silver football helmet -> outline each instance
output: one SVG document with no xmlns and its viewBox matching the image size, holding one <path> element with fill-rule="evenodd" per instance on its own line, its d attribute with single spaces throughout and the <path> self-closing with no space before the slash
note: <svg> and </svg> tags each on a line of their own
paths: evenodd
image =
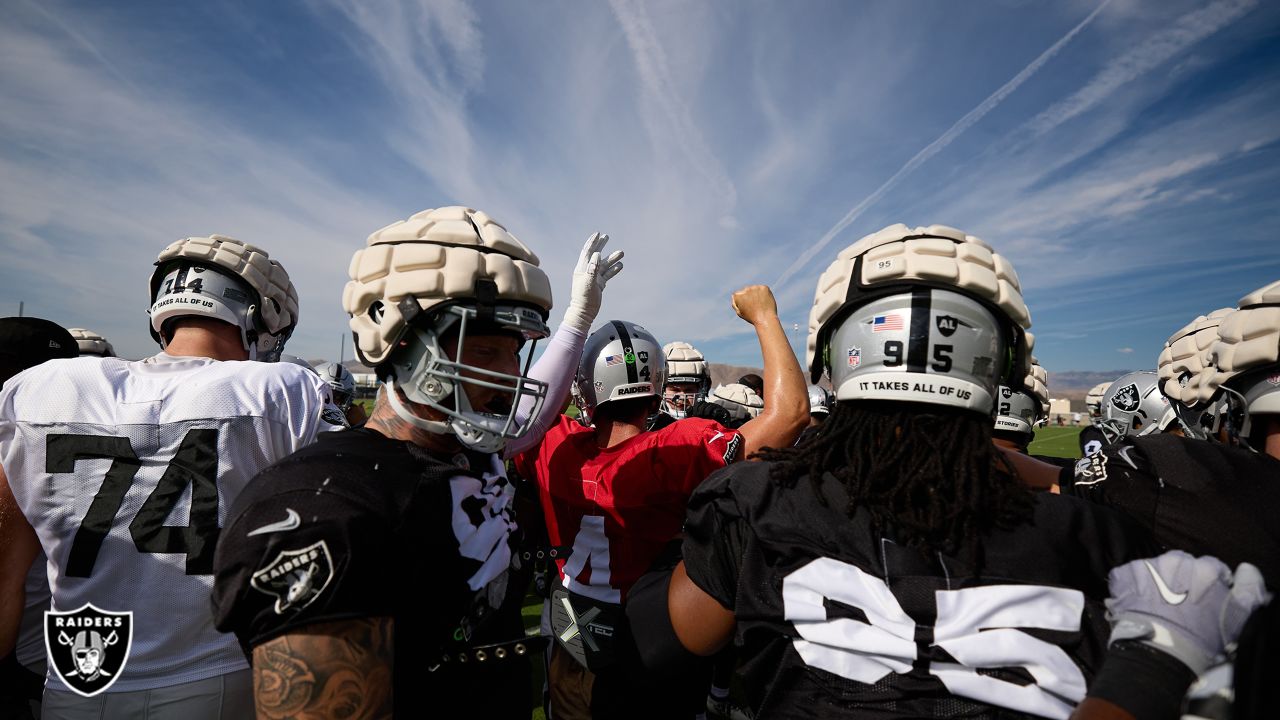
<svg viewBox="0 0 1280 720">
<path fill-rule="evenodd" d="M 811 415 L 819 415 L 824 417 L 829 415 L 831 407 L 831 398 L 829 393 L 823 388 L 815 384 L 808 385 L 808 395 Z"/>
<path fill-rule="evenodd" d="M 345 412 L 350 409 L 354 401 L 355 387 L 355 380 L 353 374 L 343 366 L 335 362 L 327 361 L 315 366 L 314 372 L 331 387 L 332 401 Z"/>
<path fill-rule="evenodd" d="M 185 316 L 197 316 L 221 320 L 239 328 L 242 342 L 250 360 L 276 361 L 298 322 L 298 298 L 296 290 L 283 266 L 261 249 L 227 236 L 213 235 L 208 237 L 190 237 L 172 243 L 158 256 L 150 282 L 152 336 L 163 348 L 169 342 L 166 326 L 170 321 Z"/>
<path fill-rule="evenodd" d="M 550 283 L 536 255 L 487 214 L 471 208 L 454 206 L 425 210 L 374 232 L 351 260 L 343 302 L 354 337 L 357 357 L 384 379 L 388 404 L 402 420 L 432 433 L 455 436 L 464 445 L 479 452 L 495 452 L 531 428 L 546 397 L 547 384 L 528 377 L 533 342 L 523 343 L 527 358 L 518 375 L 465 363 L 467 342 L 477 335 L 506 334 L 531 342 L 548 336 L 546 321 L 552 303 Z M 473 408 L 466 389 L 498 390 L 508 401 L 504 409 Z M 409 401 L 432 408 L 445 419 L 422 418 L 398 398 L 401 392 Z M 523 400 L 530 406 L 525 417 L 519 411 Z M 444 349 L 451 344 L 455 349 L 452 356 Z"/>
<path fill-rule="evenodd" d="M 1153 371 L 1139 371 L 1129 373 L 1112 382 L 1103 398 L 1101 409 L 1101 418 L 1096 423 L 1109 444 L 1125 436 L 1143 436 L 1163 431 L 1174 418 L 1167 398 L 1158 391 L 1158 374 Z"/>
<path fill-rule="evenodd" d="M 579 410 L 579 420 L 585 425 L 591 425 L 596 408 L 608 402 L 639 397 L 659 397 L 666 378 L 666 360 L 662 347 L 651 333 L 640 325 L 627 321 L 613 320 L 593 332 L 586 340 L 575 380 L 571 390 L 575 404 Z"/>
<path fill-rule="evenodd" d="M 945 405 L 993 414 L 996 388 L 1001 383 L 1020 390 L 1030 367 L 1030 319 L 1013 266 L 980 239 L 942 225 L 911 229 L 899 223 L 867 236 L 840 253 L 819 280 L 810 316 L 808 345 L 811 382 L 826 371 L 838 401 L 869 399 Z"/>
</svg>

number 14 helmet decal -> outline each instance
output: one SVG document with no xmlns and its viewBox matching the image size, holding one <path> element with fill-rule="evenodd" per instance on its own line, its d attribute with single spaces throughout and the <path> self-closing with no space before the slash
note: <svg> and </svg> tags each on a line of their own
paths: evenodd
<svg viewBox="0 0 1280 720">
<path fill-rule="evenodd" d="M 997 384 L 1020 390 L 1029 371 L 1031 347 L 1030 319 L 1013 266 L 980 239 L 942 225 L 912 229 L 898 223 L 868 236 L 841 252 L 820 278 L 810 317 L 808 347 L 811 380 L 815 382 L 825 372 L 831 380 L 837 400 L 878 399 L 956 406 L 990 414 L 994 408 Z"/>
</svg>

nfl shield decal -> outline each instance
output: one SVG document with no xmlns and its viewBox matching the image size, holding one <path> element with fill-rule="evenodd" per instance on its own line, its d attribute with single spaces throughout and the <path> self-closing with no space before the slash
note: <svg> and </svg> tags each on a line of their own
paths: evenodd
<svg viewBox="0 0 1280 720">
<path fill-rule="evenodd" d="M 45 643 L 52 667 L 65 685 L 79 695 L 90 697 L 105 691 L 116 681 L 124 669 L 131 649 L 133 613 L 101 610 L 89 603 L 71 612 L 45 611 Z"/>
<path fill-rule="evenodd" d="M 1111 404 L 1123 412 L 1133 412 L 1139 407 L 1141 398 L 1140 398 L 1138 389 L 1135 383 L 1130 383 L 1118 391 L 1111 399 Z"/>
<path fill-rule="evenodd" d="M 275 598 L 274 610 L 278 615 L 290 611 L 299 611 L 313 602 L 329 584 L 333 576 L 332 558 L 325 542 L 320 541 L 300 549 L 282 551 L 272 561 L 251 576 L 251 587 Z"/>
</svg>

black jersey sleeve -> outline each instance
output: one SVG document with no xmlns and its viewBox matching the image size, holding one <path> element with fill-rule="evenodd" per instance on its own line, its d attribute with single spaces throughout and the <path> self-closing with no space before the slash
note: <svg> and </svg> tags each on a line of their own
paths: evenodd
<svg viewBox="0 0 1280 720">
<path fill-rule="evenodd" d="M 761 463 L 736 463 L 713 473 L 699 486 L 690 499 L 686 519 L 683 553 L 687 574 L 693 582 L 727 608 L 734 609 L 740 570 L 750 531 L 735 492 L 739 483 L 768 482 L 767 474 L 760 476 Z"/>
<path fill-rule="evenodd" d="M 407 551 L 396 542 L 397 518 L 377 494 L 370 491 L 368 478 L 315 458 L 273 467 L 258 475 L 232 509 L 232 521 L 221 533 L 215 557 L 215 582 L 213 601 L 216 627 L 222 632 L 234 632 L 246 650 L 293 629 L 320 622 L 358 617 L 393 616 L 394 586 L 403 574 L 396 561 Z"/>
<path fill-rule="evenodd" d="M 1155 527 L 1155 515 L 1159 500 L 1160 480 L 1153 465 L 1140 446 L 1126 440 L 1114 444 L 1103 446 L 1101 450 L 1080 460 L 1071 474 L 1072 479 L 1069 488 L 1065 486 L 1063 491 L 1092 501 L 1118 508 L 1148 529 Z"/>
</svg>

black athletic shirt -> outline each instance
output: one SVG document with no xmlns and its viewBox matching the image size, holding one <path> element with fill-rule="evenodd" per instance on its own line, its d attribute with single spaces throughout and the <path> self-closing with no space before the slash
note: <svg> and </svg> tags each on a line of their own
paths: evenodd
<svg viewBox="0 0 1280 720">
<path fill-rule="evenodd" d="M 986 559 L 976 574 L 973 559 L 914 551 L 874 532 L 867 511 L 846 516 L 847 494 L 829 475 L 820 501 L 807 477 L 784 489 L 769 478 L 770 463 L 737 463 L 710 476 L 691 498 L 683 553 L 689 578 L 737 616 L 736 637 L 747 691 L 758 718 L 1055 717 L 1066 718 L 1100 666 L 1110 630 L 1103 611 L 1109 569 L 1132 559 L 1154 555 L 1155 548 L 1144 532 L 1118 514 L 1068 496 L 1036 495 L 1033 516 L 1013 530 L 994 532 L 982 540 Z"/>
<path fill-rule="evenodd" d="M 1163 548 L 1178 549 L 1197 555 L 1212 554 L 1233 568 L 1244 560 L 1259 566 L 1271 590 L 1280 589 L 1280 460 L 1248 450 L 1169 434 L 1126 438 L 1079 462 L 1073 471 L 1065 471 L 1060 478 L 1061 490 L 1120 510 L 1148 528 Z"/>
<path fill-rule="evenodd" d="M 411 443 L 390 439 L 372 430 L 356 429 L 323 434 L 317 442 L 259 473 L 232 505 L 216 551 L 213 602 L 217 629 L 235 633 L 247 650 L 289 631 L 317 623 L 364 617 L 394 618 L 394 694 L 396 717 L 448 716 L 449 707 L 486 717 L 528 715 L 527 663 L 518 673 L 508 670 L 516 661 L 489 662 L 482 671 L 453 664 L 430 671 L 451 648 L 505 641 L 523 635 L 518 610 L 522 587 L 508 587 L 516 527 L 512 505 L 514 490 L 491 455 L 460 453 L 444 463 Z"/>
</svg>

